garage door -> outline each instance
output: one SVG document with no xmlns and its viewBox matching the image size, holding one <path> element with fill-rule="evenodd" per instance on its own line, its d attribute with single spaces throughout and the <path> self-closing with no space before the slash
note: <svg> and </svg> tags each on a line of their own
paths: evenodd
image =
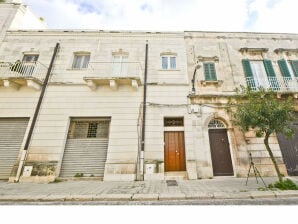
<svg viewBox="0 0 298 224">
<path fill-rule="evenodd" d="M 0 117 L 0 179 L 8 179 L 13 167 L 16 162 L 21 145 L 22 144 L 29 119 L 27 118 L 9 118 L 5 119 Z"/>
<path fill-rule="evenodd" d="M 105 164 L 107 155 L 109 129 L 110 119 L 72 119 L 70 126 L 61 168 L 60 176 L 66 178 L 83 175 L 85 177 L 103 177 Z"/>
</svg>

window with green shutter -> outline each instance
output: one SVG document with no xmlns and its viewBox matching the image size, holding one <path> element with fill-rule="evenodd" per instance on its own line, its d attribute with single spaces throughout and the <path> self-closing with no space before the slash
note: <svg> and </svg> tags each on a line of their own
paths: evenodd
<svg viewBox="0 0 298 224">
<path fill-rule="evenodd" d="M 215 66 L 215 64 L 213 63 L 205 63 L 203 64 L 204 70 L 205 80 L 208 81 L 217 81 Z"/>
<path fill-rule="evenodd" d="M 282 76 L 286 78 L 291 78 L 291 75 L 287 65 L 287 63 L 285 59 L 280 59 L 282 60 L 278 60 L 278 63 Z"/>
<path fill-rule="evenodd" d="M 279 84 L 278 80 L 277 80 L 276 76 L 272 63 L 272 61 L 267 59 L 264 59 L 263 61 L 264 65 L 267 75 L 270 86 L 271 89 L 275 90 L 279 90 L 280 85 Z"/>
<path fill-rule="evenodd" d="M 292 60 L 291 63 L 292 67 L 295 77 L 298 77 L 298 60 Z"/>
<path fill-rule="evenodd" d="M 248 59 L 243 59 L 242 62 L 244 73 L 246 78 L 247 86 L 248 86 L 255 90 L 257 87 L 256 83 L 254 79 L 253 73 L 250 62 Z"/>
</svg>

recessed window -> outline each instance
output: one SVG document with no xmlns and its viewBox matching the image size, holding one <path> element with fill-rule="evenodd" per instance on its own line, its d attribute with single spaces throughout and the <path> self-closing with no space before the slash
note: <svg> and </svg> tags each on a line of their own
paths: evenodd
<svg viewBox="0 0 298 224">
<path fill-rule="evenodd" d="M 113 58 L 113 75 L 117 76 L 122 75 L 127 75 L 128 63 L 127 64 L 128 58 L 128 56 L 126 55 L 114 55 Z"/>
<path fill-rule="evenodd" d="M 162 69 L 176 69 L 176 56 L 162 56 Z"/>
<path fill-rule="evenodd" d="M 281 59 L 283 60 L 278 60 L 278 64 L 280 69 L 280 71 L 284 79 L 293 79 L 298 77 L 298 60 L 289 60 Z"/>
<path fill-rule="evenodd" d="M 74 58 L 72 66 L 73 69 L 83 69 L 88 68 L 88 66 L 90 59 L 90 53 L 82 54 L 83 53 L 78 53 L 74 55 Z"/>
<path fill-rule="evenodd" d="M 211 62 L 207 62 L 209 63 L 203 63 L 204 70 L 205 80 L 208 81 L 216 81 L 217 79 L 215 65 L 215 63 Z"/>
<path fill-rule="evenodd" d="M 262 60 L 253 60 L 243 59 L 242 62 L 245 75 L 247 84 L 249 86 L 254 90 L 258 89 L 260 87 L 267 88 L 265 89 L 270 88 L 274 90 L 279 90 L 280 86 L 280 84 L 277 79 L 276 76 L 275 72 L 273 68 L 271 60 L 266 59 Z"/>
<path fill-rule="evenodd" d="M 70 127 L 68 135 L 68 138 L 73 139 L 97 138 L 108 138 L 110 120 L 98 119 L 100 120 L 77 120 L 75 119 L 71 121 Z"/>
<path fill-rule="evenodd" d="M 23 62 L 28 63 L 33 63 L 37 62 L 39 55 L 37 54 L 25 54 L 23 57 Z"/>
</svg>

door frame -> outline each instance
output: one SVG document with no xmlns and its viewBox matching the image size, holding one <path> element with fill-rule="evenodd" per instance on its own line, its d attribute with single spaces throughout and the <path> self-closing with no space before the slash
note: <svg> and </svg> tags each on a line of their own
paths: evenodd
<svg viewBox="0 0 298 224">
<path fill-rule="evenodd" d="M 230 177 L 236 177 L 236 167 L 234 159 L 234 152 L 233 154 L 234 148 L 234 144 L 236 144 L 234 140 L 231 135 L 231 128 L 228 128 L 225 121 L 222 121 L 224 120 L 220 118 L 216 118 L 212 117 L 207 123 L 207 135 L 209 151 L 211 166 L 213 176 L 214 176 L 213 169 L 213 165 L 211 152 L 211 148 L 209 134 L 209 129 L 213 129 L 209 127 L 210 122 L 213 120 L 217 120 L 224 125 L 222 126 L 224 127 L 219 127 L 214 129 L 225 129 L 227 130 L 227 134 L 229 146 L 229 149 L 231 160 L 233 172 L 233 175 L 229 176 Z M 221 177 L 221 176 L 216 176 L 217 177 Z M 223 177 L 225 177 L 226 176 L 222 176 Z"/>
<path fill-rule="evenodd" d="M 174 128 L 178 130 L 169 129 L 171 130 L 164 130 L 164 172 L 185 172 L 187 171 L 186 162 L 186 158 L 185 141 L 185 134 L 184 129 L 182 130 L 178 128 Z M 165 157 L 166 152 L 165 147 L 166 147 L 165 143 L 166 145 L 165 138 L 165 133 L 167 132 L 174 132 L 183 133 L 183 143 L 184 157 L 184 161 L 182 161 L 184 163 L 185 169 L 186 170 L 180 170 L 170 171 L 166 171 L 166 159 L 165 161 L 166 155 Z M 181 159 L 179 157 L 179 162 L 181 162 Z"/>
</svg>

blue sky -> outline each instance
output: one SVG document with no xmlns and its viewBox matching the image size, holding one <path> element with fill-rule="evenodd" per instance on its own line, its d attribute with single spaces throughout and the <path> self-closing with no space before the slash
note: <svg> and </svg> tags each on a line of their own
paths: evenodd
<svg viewBox="0 0 298 224">
<path fill-rule="evenodd" d="M 181 31 L 185 30 L 208 31 L 236 31 L 259 32 L 277 32 L 298 33 L 298 27 L 296 23 L 298 16 L 297 10 L 298 0 L 84 0 L 23 0 L 24 4 L 27 4 L 36 15 L 44 18 L 50 28 L 63 29 L 92 29 L 115 30 L 144 30 L 167 31 Z"/>
</svg>

